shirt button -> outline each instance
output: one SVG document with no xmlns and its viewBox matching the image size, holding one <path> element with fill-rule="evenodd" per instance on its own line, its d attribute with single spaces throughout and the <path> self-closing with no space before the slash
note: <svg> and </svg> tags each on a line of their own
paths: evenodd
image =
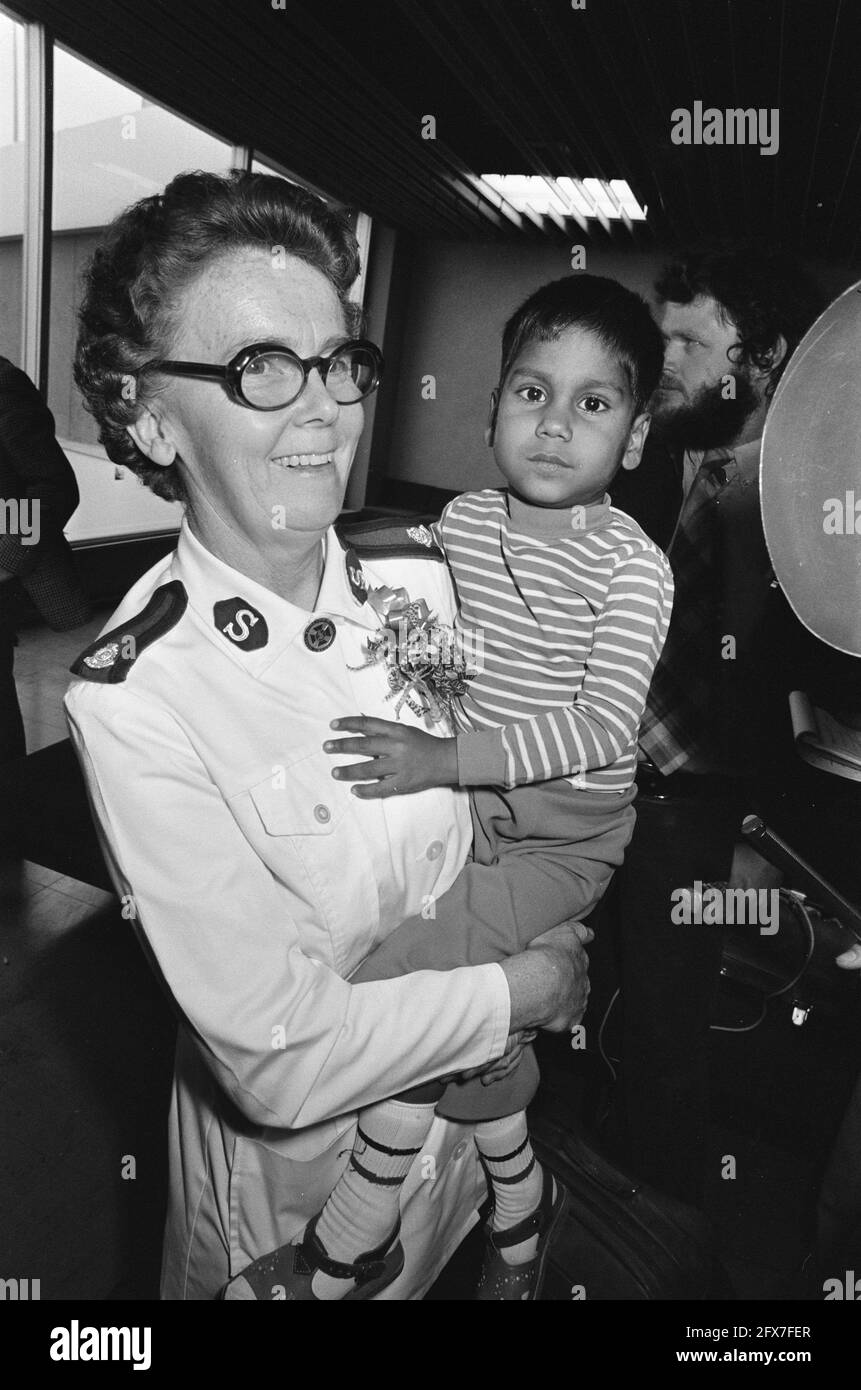
<svg viewBox="0 0 861 1390">
<path fill-rule="evenodd" d="M 444 848 L 442 842 L 438 840 L 434 840 L 428 847 L 426 851 L 426 856 L 428 860 L 432 861 L 437 859 L 442 853 Z"/>
<path fill-rule="evenodd" d="M 323 804 L 318 804 L 314 809 L 314 815 L 318 822 L 323 823 L 327 823 L 331 818 L 331 813 L 329 807 Z"/>
<path fill-rule="evenodd" d="M 462 1158 L 468 1147 L 466 1141 L 460 1141 L 452 1151 L 452 1158 L 455 1160 Z"/>
</svg>

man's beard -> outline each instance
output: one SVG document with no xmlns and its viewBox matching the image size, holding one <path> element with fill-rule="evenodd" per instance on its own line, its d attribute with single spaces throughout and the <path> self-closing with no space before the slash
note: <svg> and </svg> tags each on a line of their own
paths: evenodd
<svg viewBox="0 0 861 1390">
<path fill-rule="evenodd" d="M 673 405 L 673 396 L 662 402 L 658 393 L 651 407 L 653 433 L 666 443 L 689 449 L 704 450 L 723 447 L 734 442 L 742 432 L 744 425 L 760 404 L 756 391 L 746 375 L 733 373 L 732 378 L 735 384 L 735 398 L 725 398 L 723 381 L 700 388 L 691 399 Z"/>
</svg>

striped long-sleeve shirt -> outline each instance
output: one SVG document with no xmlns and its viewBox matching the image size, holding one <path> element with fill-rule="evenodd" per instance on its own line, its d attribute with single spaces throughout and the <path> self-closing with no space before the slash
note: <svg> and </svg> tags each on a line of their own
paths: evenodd
<svg viewBox="0 0 861 1390">
<path fill-rule="evenodd" d="M 504 491 L 488 490 L 458 496 L 446 508 L 435 530 L 455 581 L 459 602 L 457 624 L 467 646 L 481 652 L 480 667 L 457 708 L 459 785 L 514 785 L 564 777 L 575 787 L 609 793 L 625 791 L 634 779 L 639 726 L 653 671 L 667 633 L 672 605 L 673 580 L 668 561 L 632 518 L 610 506 L 608 497 L 601 504 L 563 510 L 533 507 Z"/>
</svg>

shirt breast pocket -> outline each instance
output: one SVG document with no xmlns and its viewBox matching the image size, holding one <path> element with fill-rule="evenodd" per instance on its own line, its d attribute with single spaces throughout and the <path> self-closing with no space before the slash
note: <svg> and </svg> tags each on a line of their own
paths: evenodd
<svg viewBox="0 0 861 1390">
<path fill-rule="evenodd" d="M 371 948 L 379 931 L 380 903 L 373 863 L 358 824 L 348 785 L 336 782 L 331 776 L 332 760 L 320 750 L 314 750 L 285 765 L 275 765 L 270 776 L 247 791 L 263 829 L 262 855 L 272 871 L 302 904 L 300 936 L 304 950 L 318 954 L 340 974 L 347 975 Z"/>
<path fill-rule="evenodd" d="M 331 775 L 332 759 L 316 749 L 287 764 L 276 764 L 270 777 L 250 789 L 249 793 L 266 832 L 273 836 L 332 836 L 344 820 L 346 809 L 343 798 L 347 788 L 335 782 Z"/>
</svg>

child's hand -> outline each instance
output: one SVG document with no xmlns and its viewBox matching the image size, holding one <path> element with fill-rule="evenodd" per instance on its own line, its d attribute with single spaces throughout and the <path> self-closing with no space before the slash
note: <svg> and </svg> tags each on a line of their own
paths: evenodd
<svg viewBox="0 0 861 1390">
<path fill-rule="evenodd" d="M 372 717 L 356 716 L 332 721 L 331 728 L 361 736 L 328 741 L 323 746 L 323 751 L 340 755 L 357 754 L 369 760 L 332 769 L 336 780 L 367 783 L 351 788 L 353 794 L 362 799 L 376 799 L 420 791 L 433 786 L 458 785 L 456 738 L 438 738 L 419 729 Z"/>
</svg>

